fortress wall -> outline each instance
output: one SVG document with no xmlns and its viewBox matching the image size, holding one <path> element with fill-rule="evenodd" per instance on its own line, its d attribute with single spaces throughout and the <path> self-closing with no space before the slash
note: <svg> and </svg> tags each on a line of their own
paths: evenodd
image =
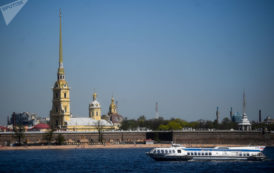
<svg viewBox="0 0 274 173">
<path fill-rule="evenodd" d="M 122 132 L 102 132 L 103 141 L 107 143 L 112 143 L 125 142 L 123 143 L 143 142 L 147 139 L 152 139 L 156 141 L 173 141 L 174 143 L 189 144 L 210 144 L 214 145 L 223 144 L 246 145 L 259 145 L 274 146 L 274 133 L 267 133 L 263 134 L 260 132 L 244 132 L 218 131 L 206 132 L 208 131 L 192 132 L 184 132 L 180 131 L 168 132 L 157 131 L 153 132 Z M 97 143 L 99 139 L 99 134 L 95 132 L 85 133 L 66 132 L 61 134 L 65 137 L 65 141 L 74 141 L 74 143 L 80 142 Z M 43 139 L 45 133 L 33 133 L 29 132 L 25 133 L 25 137 L 22 141 L 28 141 L 28 143 L 37 143 L 46 142 Z M 16 139 L 11 132 L 6 133 L 2 132 L 0 135 L 0 145 L 5 145 L 15 143 Z M 56 138 L 60 132 L 55 133 L 53 138 Z"/>
<path fill-rule="evenodd" d="M 260 132 L 233 132 L 229 131 L 225 132 L 223 131 L 221 132 L 216 131 L 212 132 L 173 132 L 173 140 L 175 143 L 190 144 L 224 144 L 245 145 L 261 145 L 274 146 L 274 134 L 268 133 L 263 134 Z"/>
</svg>

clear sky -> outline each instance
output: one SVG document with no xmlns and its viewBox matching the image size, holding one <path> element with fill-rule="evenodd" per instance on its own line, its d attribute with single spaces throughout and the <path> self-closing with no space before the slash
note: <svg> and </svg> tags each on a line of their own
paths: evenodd
<svg viewBox="0 0 274 173">
<path fill-rule="evenodd" d="M 189 121 L 201 119 L 214 120 L 216 107 L 219 106 L 221 119 L 229 115 L 229 110 L 232 106 L 234 112 L 242 112 L 242 94 L 245 89 L 247 104 L 247 114 L 250 120 L 258 120 L 258 112 L 261 108 L 263 117 L 269 115 L 274 119 L 274 0 L 268 0 L 147 0 L 123 1 L 81 0 L 77 1 L 59 0 L 30 0 L 7 26 L 2 15 L 0 17 L 0 82 L 0 124 L 6 124 L 7 116 L 15 112 L 32 112 L 48 118 L 51 107 L 52 88 L 57 78 L 59 33 L 59 8 L 62 9 L 63 17 L 62 26 L 64 67 L 67 81 L 71 89 L 71 113 L 76 116 L 88 117 L 88 105 L 91 101 L 94 87 L 98 95 L 98 100 L 101 104 L 103 114 L 107 113 L 112 94 L 118 102 L 119 113 L 129 118 L 136 118 L 142 115 L 152 119 L 155 115 L 155 102 L 159 102 L 159 114 L 165 118 L 177 117 Z M 0 6 L 12 1 L 0 0 Z"/>
</svg>

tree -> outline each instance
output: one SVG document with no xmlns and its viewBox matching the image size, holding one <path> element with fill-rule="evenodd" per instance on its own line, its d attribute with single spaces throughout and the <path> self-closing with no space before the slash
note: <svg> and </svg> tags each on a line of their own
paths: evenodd
<svg viewBox="0 0 274 173">
<path fill-rule="evenodd" d="M 43 139 L 46 140 L 48 145 L 51 144 L 52 138 L 53 140 L 54 129 L 50 129 L 49 131 L 44 134 Z"/>
<path fill-rule="evenodd" d="M 22 145 L 22 141 L 25 137 L 25 131 L 24 127 L 21 123 L 17 126 L 14 126 L 13 129 L 14 134 L 13 136 L 16 140 L 17 138 L 18 145 L 20 146 Z"/>
<path fill-rule="evenodd" d="M 60 133 L 60 135 L 59 133 L 56 139 L 56 144 L 59 145 L 63 145 L 65 141 L 65 140 L 64 136 Z"/>
<path fill-rule="evenodd" d="M 160 125 L 159 126 L 159 130 L 169 130 L 169 126 L 168 125 L 164 125 L 162 124 Z"/>
<path fill-rule="evenodd" d="M 98 120 L 97 122 L 97 126 L 96 126 L 98 133 L 98 141 L 99 143 L 103 143 L 103 136 L 102 132 L 103 128 L 101 122 L 101 120 Z"/>
<path fill-rule="evenodd" d="M 134 119 L 129 120 L 126 118 L 125 118 L 122 123 L 121 128 L 123 130 L 135 130 L 138 126 L 138 122 L 136 120 L 132 120 Z"/>
<path fill-rule="evenodd" d="M 179 124 L 181 123 L 176 120 L 173 120 L 169 122 L 168 125 L 167 125 L 170 130 L 181 130 L 182 128 L 183 127 Z"/>
<path fill-rule="evenodd" d="M 139 128 L 140 127 L 144 127 L 145 125 L 145 123 L 146 119 L 144 115 L 140 116 L 137 120 Z"/>
</svg>

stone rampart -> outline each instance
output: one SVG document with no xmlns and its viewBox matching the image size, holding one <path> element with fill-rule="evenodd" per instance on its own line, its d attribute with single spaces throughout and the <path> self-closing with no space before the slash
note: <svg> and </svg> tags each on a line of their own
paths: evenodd
<svg viewBox="0 0 274 173">
<path fill-rule="evenodd" d="M 155 131 L 151 132 L 133 131 L 118 131 L 116 132 L 103 132 L 102 135 L 103 142 L 108 143 L 141 143 L 148 139 L 152 139 L 158 142 L 171 142 L 185 144 L 208 144 L 215 145 L 222 144 L 245 145 L 259 145 L 274 146 L 274 133 L 249 132 L 231 131 L 175 131 L 171 132 Z M 86 143 L 92 144 L 93 143 L 98 143 L 99 138 L 99 134 L 97 132 L 55 132 L 53 138 L 54 139 L 61 133 L 64 137 L 67 143 L 73 144 Z M 26 132 L 23 141 L 32 144 L 37 144 L 46 142 L 44 138 L 45 133 L 35 132 Z M 12 132 L 0 132 L 0 145 L 7 145 L 16 143 L 16 139 Z"/>
</svg>

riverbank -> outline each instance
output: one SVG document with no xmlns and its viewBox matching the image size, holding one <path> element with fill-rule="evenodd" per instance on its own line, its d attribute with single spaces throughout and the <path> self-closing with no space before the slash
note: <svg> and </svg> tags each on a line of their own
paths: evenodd
<svg viewBox="0 0 274 173">
<path fill-rule="evenodd" d="M 33 146 L 4 146 L 0 147 L 0 150 L 36 150 L 55 149 L 110 149 L 133 148 L 146 148 L 165 147 L 170 147 L 170 144 L 107 144 L 103 145 L 53 145 Z M 225 146 L 244 146 L 242 145 L 223 145 L 201 144 L 185 144 L 182 146 L 189 147 L 206 147 Z"/>
</svg>

